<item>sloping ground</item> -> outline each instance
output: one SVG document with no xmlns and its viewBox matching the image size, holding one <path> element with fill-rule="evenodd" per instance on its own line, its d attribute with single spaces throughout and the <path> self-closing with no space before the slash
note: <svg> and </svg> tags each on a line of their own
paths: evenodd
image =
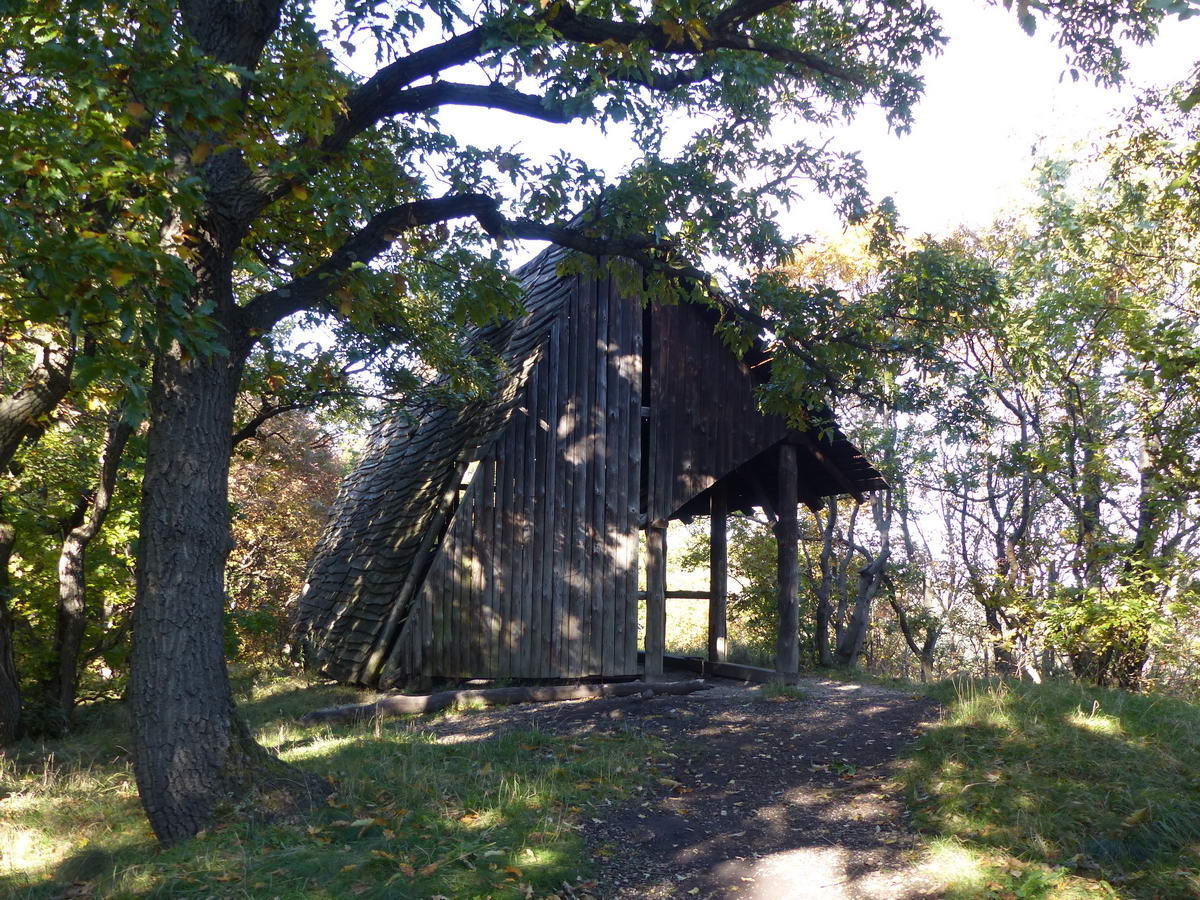
<svg viewBox="0 0 1200 900">
<path fill-rule="evenodd" d="M 658 697 L 645 701 L 611 700 L 529 706 L 482 712 L 433 724 L 431 730 L 443 741 L 475 741 L 517 727 L 578 734 L 633 730 L 664 738 L 672 749 L 672 760 L 638 802 L 585 820 L 580 827 L 598 868 L 587 895 L 605 898 L 739 897 L 772 900 L 940 897 L 940 886 L 924 872 L 893 774 L 895 756 L 936 713 L 937 706 L 925 698 L 873 686 L 813 680 L 802 682 L 803 699 L 765 700 L 761 688 L 716 679 L 717 689 L 684 697 Z"/>
<path fill-rule="evenodd" d="M 247 809 L 195 841 L 164 850 L 149 835 L 134 792 L 124 711 L 118 704 L 88 711 L 86 732 L 51 744 L 25 743 L 0 763 L 0 895 L 45 900 L 67 897 L 259 897 L 286 900 L 427 900 L 432 896 L 509 900 L 624 897 L 903 898 L 938 895 L 920 868 L 916 846 L 889 777 L 891 761 L 935 705 L 905 693 L 831 682 L 809 682 L 804 700 L 773 702 L 759 688 L 717 680 L 715 689 L 685 697 L 626 698 L 537 704 L 337 726 L 301 726 L 297 719 L 315 708 L 363 697 L 346 689 L 281 678 L 252 689 L 240 706 L 259 739 L 289 761 L 335 779 L 338 798 L 303 822 L 264 822 Z M 1009 896 L 981 889 L 959 897 Z"/>
</svg>

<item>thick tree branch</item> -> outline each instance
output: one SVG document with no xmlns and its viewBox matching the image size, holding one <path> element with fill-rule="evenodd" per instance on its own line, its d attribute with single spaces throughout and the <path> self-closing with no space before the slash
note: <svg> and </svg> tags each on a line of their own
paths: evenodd
<svg viewBox="0 0 1200 900">
<path fill-rule="evenodd" d="M 401 233 L 419 227 L 458 218 L 473 216 L 481 220 L 498 216 L 496 201 L 486 194 L 464 193 L 405 203 L 380 211 L 325 260 L 309 272 L 278 288 L 259 294 L 241 310 L 239 323 L 243 334 L 264 333 L 285 317 L 302 310 L 316 308 L 337 284 L 340 277 L 357 264 L 366 264 L 385 251 Z"/>
<path fill-rule="evenodd" d="M 769 41 L 761 41 L 726 27 L 719 17 L 707 26 L 707 35 L 692 33 L 683 41 L 669 33 L 659 24 L 648 22 L 619 22 L 578 14 L 572 6 L 564 2 L 548 23 L 567 39 L 578 43 L 601 44 L 610 41 L 627 45 L 642 41 L 656 52 L 667 54 L 694 55 L 717 49 L 730 49 L 756 53 L 830 77 L 864 87 L 866 81 L 859 75 L 818 55 Z M 744 8 L 747 15 L 734 14 L 732 22 L 743 21 L 781 4 L 746 3 L 734 4 L 734 8 Z"/>
<path fill-rule="evenodd" d="M 394 114 L 427 110 L 441 103 L 462 103 L 496 108 L 561 123 L 576 118 L 538 98 L 504 88 L 489 94 L 492 89 L 465 85 L 409 87 L 423 78 L 435 78 L 445 70 L 471 62 L 483 53 L 490 26 L 479 26 L 439 44 L 419 50 L 386 66 L 348 96 L 345 115 L 320 143 L 320 159 L 341 152 L 355 136 Z M 681 41 L 665 32 L 661 25 L 647 21 L 628 23 L 578 15 L 569 3 L 552 6 L 548 23 L 568 41 L 595 45 L 610 41 L 626 44 L 643 40 L 660 55 L 699 56 L 716 49 L 730 49 L 759 54 L 820 74 L 865 87 L 863 77 L 816 54 L 772 42 L 759 41 L 736 30 L 739 25 L 786 2 L 763 0 L 738 0 L 708 24 L 707 36 Z M 703 63 L 687 71 L 644 77 L 629 72 L 614 77 L 618 80 L 640 84 L 654 90 L 664 91 L 703 80 L 711 74 L 711 66 Z M 264 198 L 267 203 L 286 195 L 290 182 L 275 186 Z M 434 103 L 437 92 L 446 92 Z"/>
<path fill-rule="evenodd" d="M 586 112 L 569 113 L 559 104 L 539 95 L 527 94 L 499 84 L 477 85 L 438 81 L 431 84 L 410 88 L 397 94 L 381 106 L 383 116 L 421 112 L 445 105 L 463 105 L 497 109 L 558 124 L 568 123 Z"/>
<path fill-rule="evenodd" d="M 682 69 L 667 73 L 652 73 L 648 75 L 640 69 L 632 69 L 608 75 L 609 80 L 640 85 L 656 92 L 667 92 L 683 86 L 697 83 L 705 80 L 711 76 L 714 70 L 713 64 L 708 61 L 702 61 L 689 69 Z"/>
<path fill-rule="evenodd" d="M 715 18 L 714 24 L 718 29 L 723 29 L 740 24 L 778 7 L 790 5 L 794 0 L 749 0 L 739 0 L 728 7 Z"/>
<path fill-rule="evenodd" d="M 252 70 L 257 68 L 262 52 L 271 36 L 279 28 L 282 0 L 184 0 L 178 4 L 184 27 L 204 53 L 218 60 Z"/>
<path fill-rule="evenodd" d="M 242 335 L 267 332 L 283 318 L 303 310 L 317 308 L 336 287 L 341 276 L 356 264 L 366 264 L 385 251 L 401 233 L 422 226 L 464 217 L 475 217 L 486 232 L 496 239 L 543 240 L 593 256 L 622 256 L 650 271 L 662 272 L 681 281 L 702 285 L 722 310 L 758 330 L 774 333 L 784 347 L 816 370 L 823 370 L 819 360 L 792 336 L 777 333 L 774 323 L 740 305 L 717 288 L 709 274 L 693 264 L 668 260 L 654 251 L 671 250 L 671 242 L 640 235 L 609 237 L 590 235 L 575 228 L 523 219 L 509 220 L 500 213 L 497 200 L 484 194 L 467 193 L 405 203 L 381 211 L 316 268 L 278 288 L 260 294 L 241 311 Z"/>
<path fill-rule="evenodd" d="M 234 431 L 231 441 L 231 448 L 235 448 L 243 442 L 257 437 L 260 429 L 272 419 L 285 413 L 311 408 L 321 401 L 324 395 L 322 391 L 303 401 L 293 401 L 281 404 L 270 404 L 264 401 L 257 412 L 240 427 Z"/>
<path fill-rule="evenodd" d="M 32 370 L 24 384 L 12 395 L 0 398 L 0 470 L 5 470 L 23 442 L 40 432 L 42 421 L 57 405 L 69 390 L 76 349 L 74 339 L 62 345 L 51 338 L 43 343 Z"/>
<path fill-rule="evenodd" d="M 486 33 L 486 28 L 477 27 L 437 45 L 425 48 L 386 66 L 348 96 L 346 103 L 347 114 L 320 146 L 324 154 L 336 153 L 345 147 L 353 137 L 394 113 L 388 111 L 398 93 L 420 79 L 437 75 L 445 69 L 470 62 L 482 52 Z"/>
</svg>

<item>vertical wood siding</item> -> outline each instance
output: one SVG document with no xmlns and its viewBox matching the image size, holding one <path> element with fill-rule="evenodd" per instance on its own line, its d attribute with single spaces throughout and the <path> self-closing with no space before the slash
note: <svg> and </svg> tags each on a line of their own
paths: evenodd
<svg viewBox="0 0 1200 900">
<path fill-rule="evenodd" d="M 788 432 L 782 417 L 764 415 L 758 410 L 751 374 L 747 366 L 726 348 L 714 330 L 708 309 L 689 304 L 654 308 L 651 328 L 650 369 L 650 451 L 647 511 L 649 521 L 666 521 L 684 504 L 722 477 L 782 440 Z"/>
<path fill-rule="evenodd" d="M 642 311 L 638 301 L 619 297 L 611 279 L 575 279 L 565 315 L 557 317 L 509 421 L 480 460 L 412 609 L 401 629 L 383 677 L 414 675 L 457 677 L 575 677 L 636 674 L 637 538 L 641 451 L 640 444 Z"/>
</svg>

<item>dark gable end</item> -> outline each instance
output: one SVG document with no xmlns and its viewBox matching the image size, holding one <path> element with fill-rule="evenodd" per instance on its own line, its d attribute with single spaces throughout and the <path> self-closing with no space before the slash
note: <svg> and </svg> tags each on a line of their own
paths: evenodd
<svg viewBox="0 0 1200 900">
<path fill-rule="evenodd" d="M 713 332 L 714 312 L 690 304 L 643 309 L 636 299 L 622 297 L 612 278 L 561 277 L 556 273 L 565 251 L 553 247 L 518 272 L 527 290 L 526 316 L 477 333 L 507 364 L 491 400 L 462 408 L 412 407 L 376 426 L 356 470 L 347 477 L 294 608 L 297 636 L 313 663 L 327 675 L 350 683 L 393 683 L 413 676 L 555 678 L 637 674 L 637 532 L 647 522 L 708 513 L 708 493 L 717 483 L 733 509 L 772 504 L 781 444 L 797 447 L 801 500 L 816 505 L 822 496 L 886 488 L 882 478 L 838 432 L 830 442 L 789 428 L 781 418 L 759 413 L 753 387 L 767 375 L 768 360 L 738 361 Z M 459 489 L 468 464 L 474 464 L 469 484 Z"/>
</svg>

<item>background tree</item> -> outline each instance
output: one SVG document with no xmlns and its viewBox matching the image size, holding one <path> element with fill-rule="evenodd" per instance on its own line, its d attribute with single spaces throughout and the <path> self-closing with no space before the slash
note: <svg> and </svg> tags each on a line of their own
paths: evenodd
<svg viewBox="0 0 1200 900">
<path fill-rule="evenodd" d="M 315 425 L 303 413 L 291 413 L 275 418 L 235 452 L 230 472 L 230 498 L 234 547 L 225 571 L 230 635 L 242 660 L 277 661 L 289 634 L 287 602 L 298 594 L 307 564 L 335 498 L 344 469 L 331 432 Z"/>
</svg>

